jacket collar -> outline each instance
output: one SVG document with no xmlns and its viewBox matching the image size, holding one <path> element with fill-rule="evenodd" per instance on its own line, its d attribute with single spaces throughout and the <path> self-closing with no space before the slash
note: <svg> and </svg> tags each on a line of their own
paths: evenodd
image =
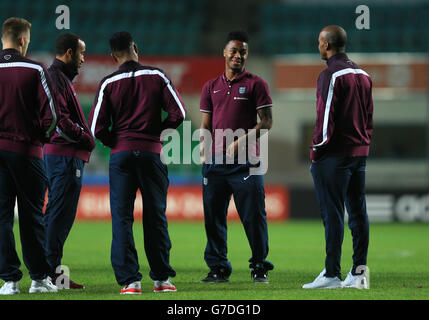
<svg viewBox="0 0 429 320">
<path fill-rule="evenodd" d="M 20 52 L 16 49 L 12 48 L 7 48 L 9 49 L 5 49 L 1 51 L 1 54 L 4 55 L 8 54 L 13 55 L 17 55 L 22 56 Z"/>
<path fill-rule="evenodd" d="M 74 81 L 73 80 L 78 73 L 74 70 L 73 70 L 66 64 L 62 61 L 56 58 L 55 58 L 51 66 L 60 70 L 65 74 L 70 81 Z"/>
<path fill-rule="evenodd" d="M 123 71 L 127 70 L 132 69 L 137 66 L 140 65 L 139 62 L 137 62 L 133 60 L 128 60 L 119 66 L 119 70 L 122 71 Z"/>
<path fill-rule="evenodd" d="M 341 60 L 348 60 L 348 57 L 346 53 L 338 53 L 332 56 L 327 60 L 327 64 L 328 66 L 334 62 L 334 61 Z"/>
</svg>

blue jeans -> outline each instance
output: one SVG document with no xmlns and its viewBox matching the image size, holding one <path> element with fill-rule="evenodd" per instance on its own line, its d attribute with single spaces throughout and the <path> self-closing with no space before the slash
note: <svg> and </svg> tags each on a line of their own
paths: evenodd
<svg viewBox="0 0 429 320">
<path fill-rule="evenodd" d="M 112 231 L 113 237 L 111 247 L 111 261 L 118 284 L 124 285 L 141 280 L 142 276 L 139 270 L 138 256 L 135 246 L 132 228 L 134 220 L 134 204 L 137 190 L 140 189 L 143 200 L 143 223 L 145 252 L 150 266 L 149 276 L 154 280 L 165 280 L 176 275 L 169 263 L 169 255 L 171 246 L 166 215 L 166 203 L 167 191 L 169 184 L 167 166 L 161 162 L 159 154 L 149 152 L 133 151 L 123 151 L 111 155 L 109 170 L 110 198 L 112 221 Z"/>
<path fill-rule="evenodd" d="M 227 258 L 227 213 L 230 199 L 233 194 L 236 207 L 250 245 L 252 255 L 249 261 L 252 266 L 257 263 L 262 263 L 267 270 L 273 269 L 273 265 L 269 262 L 265 260 L 269 252 L 267 223 L 265 205 L 265 197 L 263 177 L 259 175 L 255 175 L 249 176 L 249 169 L 242 165 L 228 165 L 204 164 L 202 169 L 203 171 L 203 196 L 205 227 L 207 238 L 206 248 L 204 254 L 204 258 L 207 264 L 210 269 L 218 269 L 223 268 L 227 270 L 226 274 L 231 273 L 232 268 L 230 263 Z"/>
<path fill-rule="evenodd" d="M 82 186 L 82 180 L 84 165 L 84 161 L 73 157 L 67 156 L 45 155 L 44 158 L 47 176 L 49 181 L 48 192 L 48 202 L 45 214 L 46 242 L 46 251 L 48 262 L 51 267 L 51 274 L 55 273 L 55 268 L 61 265 L 64 244 L 75 220 L 80 193 Z"/>
<path fill-rule="evenodd" d="M 356 268 L 360 265 L 366 265 L 369 240 L 369 223 L 366 208 L 365 183 L 366 157 L 333 157 L 325 156 L 316 162 L 311 164 L 311 171 L 315 187 L 316 196 L 319 206 L 325 230 L 326 252 L 325 266 L 326 270 L 325 276 L 330 277 L 338 276 L 341 280 L 341 250 L 344 232 L 344 215 L 346 205 L 349 217 L 348 224 L 352 234 L 353 242 L 353 262 L 352 273 L 354 273 Z"/>
<path fill-rule="evenodd" d="M 6 281 L 19 281 L 22 277 L 22 273 L 19 268 L 21 264 L 15 248 L 15 240 L 13 231 L 15 199 L 17 200 L 19 221 L 19 226 L 23 260 L 29 271 L 31 279 L 44 279 L 49 273 L 49 267 L 45 255 L 45 232 L 43 224 L 43 209 L 45 192 L 47 184 L 47 180 L 42 159 L 34 158 L 17 153 L 0 150 L 0 278 Z"/>
</svg>

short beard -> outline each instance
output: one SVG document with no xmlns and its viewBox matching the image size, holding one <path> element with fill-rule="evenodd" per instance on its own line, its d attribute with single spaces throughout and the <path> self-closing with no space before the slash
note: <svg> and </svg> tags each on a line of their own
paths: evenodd
<svg viewBox="0 0 429 320">
<path fill-rule="evenodd" d="M 77 56 L 73 54 L 72 57 L 72 61 L 67 64 L 67 67 L 72 71 L 77 74 L 78 74 L 79 69 L 78 66 L 78 61 Z"/>
</svg>

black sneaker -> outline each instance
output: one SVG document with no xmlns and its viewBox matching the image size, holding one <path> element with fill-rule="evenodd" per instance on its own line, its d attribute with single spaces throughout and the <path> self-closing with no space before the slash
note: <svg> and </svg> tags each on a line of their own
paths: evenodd
<svg viewBox="0 0 429 320">
<path fill-rule="evenodd" d="M 268 276 L 267 277 L 268 272 L 269 271 L 264 268 L 263 264 L 258 263 L 253 267 L 252 265 L 251 270 L 251 276 L 253 280 L 254 283 L 269 283 Z"/>
<path fill-rule="evenodd" d="M 218 270 L 212 270 L 208 273 L 207 277 L 201 280 L 200 282 L 203 283 L 217 283 L 228 282 L 229 280 L 229 276 L 227 276 L 224 272 L 223 273 L 224 269 L 220 269 Z"/>
</svg>

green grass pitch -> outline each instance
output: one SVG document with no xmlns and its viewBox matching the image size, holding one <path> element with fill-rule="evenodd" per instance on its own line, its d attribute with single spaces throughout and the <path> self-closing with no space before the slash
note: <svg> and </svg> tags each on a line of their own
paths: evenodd
<svg viewBox="0 0 429 320">
<path fill-rule="evenodd" d="M 269 273 L 270 284 L 254 284 L 251 280 L 247 262 L 250 256 L 250 250 L 241 223 L 229 222 L 228 229 L 229 258 L 234 269 L 228 284 L 203 284 L 198 281 L 207 275 L 208 270 L 203 259 L 205 244 L 204 226 L 202 222 L 169 222 L 169 230 L 172 243 L 171 264 L 178 274 L 172 280 L 179 290 L 175 293 L 153 293 L 153 282 L 148 275 L 148 265 L 144 251 L 141 221 L 134 221 L 134 237 L 139 255 L 142 277 L 142 296 L 119 295 L 120 286 L 116 283 L 110 261 L 111 226 L 109 222 L 76 222 L 68 238 L 64 251 L 63 264 L 69 266 L 71 279 L 86 286 L 85 290 L 62 290 L 55 294 L 29 294 L 30 278 L 24 265 L 20 266 L 24 276 L 20 283 L 21 294 L 14 296 L 2 296 L 0 300 L 48 299 L 77 300 L 244 300 L 386 300 L 394 299 L 421 300 L 429 300 L 429 224 L 375 224 L 371 224 L 368 263 L 370 271 L 370 290 L 347 289 L 321 290 L 301 290 L 302 284 L 313 281 L 323 268 L 324 260 L 324 231 L 321 221 L 294 221 L 282 223 L 269 223 L 269 235 L 270 251 L 268 259 L 275 264 L 275 269 Z M 342 273 L 344 279 L 351 266 L 352 249 L 350 230 L 346 227 L 343 246 Z M 15 223 L 15 233 L 17 249 L 21 258 L 17 223 Z"/>
</svg>

